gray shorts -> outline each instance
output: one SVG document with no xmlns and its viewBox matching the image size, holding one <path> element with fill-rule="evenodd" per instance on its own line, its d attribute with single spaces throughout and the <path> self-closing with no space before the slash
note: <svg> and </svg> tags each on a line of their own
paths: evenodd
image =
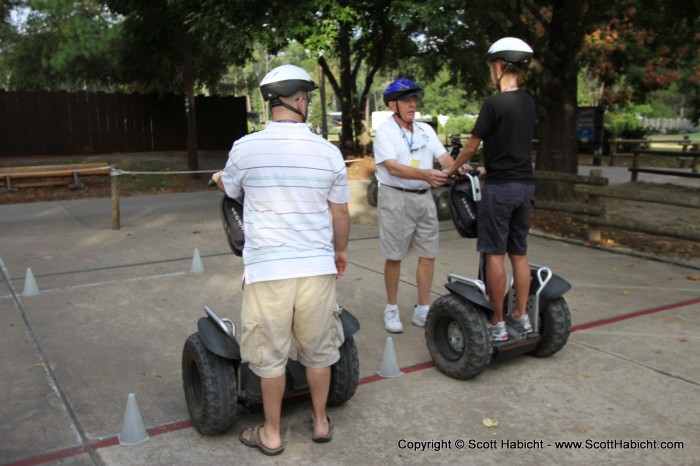
<svg viewBox="0 0 700 466">
<path fill-rule="evenodd" d="M 421 194 L 401 191 L 385 185 L 380 185 L 378 195 L 378 219 L 380 243 L 380 254 L 384 257 L 391 260 L 401 260 L 408 255 L 414 255 L 426 258 L 437 258 L 439 250 L 439 225 L 435 203 L 430 190 Z"/>
<path fill-rule="evenodd" d="M 527 249 L 527 240 L 530 224 L 530 214 L 534 204 L 534 198 L 535 186 L 521 183 L 487 184 L 482 188 L 482 199 L 478 204 L 477 241 L 477 250 L 483 254 L 503 255 L 507 254 L 520 255 L 526 255 Z"/>
</svg>

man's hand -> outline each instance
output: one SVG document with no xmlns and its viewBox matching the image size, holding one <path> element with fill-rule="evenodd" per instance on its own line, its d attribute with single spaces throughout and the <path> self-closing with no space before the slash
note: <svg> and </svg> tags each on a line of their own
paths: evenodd
<svg viewBox="0 0 700 466">
<path fill-rule="evenodd" d="M 347 269 L 348 261 L 348 256 L 346 251 L 341 252 L 335 251 L 335 261 L 336 267 L 338 272 L 335 279 L 339 279 L 345 275 Z"/>
<path fill-rule="evenodd" d="M 225 189 L 222 182 L 221 178 L 223 171 L 219 171 L 212 174 L 211 180 L 215 183 L 217 187 L 220 191 L 225 192 Z"/>
<path fill-rule="evenodd" d="M 426 177 L 425 181 L 429 183 L 431 187 L 436 188 L 444 185 L 447 181 L 448 177 L 443 171 L 434 169 L 426 170 Z"/>
<path fill-rule="evenodd" d="M 458 175 L 463 175 L 472 171 L 473 171 L 473 167 L 468 163 L 462 164 L 464 165 L 459 166 L 457 172 L 460 174 Z"/>
</svg>

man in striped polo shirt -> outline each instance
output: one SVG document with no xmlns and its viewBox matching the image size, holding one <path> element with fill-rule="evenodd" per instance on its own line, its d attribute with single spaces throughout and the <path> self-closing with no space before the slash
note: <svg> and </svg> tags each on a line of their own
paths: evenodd
<svg viewBox="0 0 700 466">
<path fill-rule="evenodd" d="M 345 274 L 347 266 L 347 247 L 350 221 L 348 209 L 349 191 L 345 163 L 339 150 L 326 140 L 312 133 L 306 122 L 310 91 L 317 88 L 307 71 L 293 65 L 284 65 L 271 70 L 262 81 L 260 87 L 264 99 L 270 102 L 273 119 L 264 130 L 246 136 L 235 142 L 224 170 L 213 177 L 220 189 L 233 199 L 244 192 L 244 282 L 241 351 L 242 358 L 261 379 L 265 424 L 244 430 L 240 437 L 242 442 L 269 455 L 282 453 L 284 446 L 280 433 L 281 408 L 285 387 L 285 370 L 292 341 L 296 343 L 298 361 L 305 366 L 312 399 L 313 440 L 320 443 L 330 441 L 332 434 L 332 422 L 325 409 L 331 378 L 331 365 L 341 358 L 338 350 L 344 340 L 336 299 L 335 280 Z"/>
</svg>

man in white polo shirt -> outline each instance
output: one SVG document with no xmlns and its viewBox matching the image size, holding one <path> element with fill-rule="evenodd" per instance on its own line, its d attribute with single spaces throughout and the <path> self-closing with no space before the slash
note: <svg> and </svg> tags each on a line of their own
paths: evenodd
<svg viewBox="0 0 700 466">
<path fill-rule="evenodd" d="M 384 313 L 384 325 L 387 332 L 398 333 L 403 331 L 398 308 L 398 290 L 401 262 L 404 257 L 412 253 L 419 256 L 416 274 L 418 297 L 412 319 L 414 325 L 424 327 L 430 303 L 430 295 L 434 272 L 434 261 L 438 254 L 438 234 L 439 226 L 436 208 L 429 188 L 442 186 L 447 180 L 447 176 L 440 170 L 434 169 L 434 162 L 438 161 L 442 168 L 451 168 L 453 161 L 430 125 L 414 121 L 418 102 L 423 95 L 423 90 L 410 79 L 402 78 L 391 83 L 384 92 L 384 101 L 394 113 L 377 131 L 373 147 L 379 184 L 378 203 L 378 219 L 380 239 L 380 253 L 386 258 L 384 271 L 387 302 Z"/>
<path fill-rule="evenodd" d="M 246 136 L 235 142 L 224 170 L 213 176 L 219 188 L 234 199 L 244 191 L 244 282 L 241 351 L 242 358 L 261 379 L 265 424 L 243 430 L 239 439 L 246 445 L 257 448 L 267 455 L 280 454 L 285 447 L 280 434 L 281 406 L 285 388 L 285 370 L 292 341 L 296 343 L 298 361 L 305 366 L 312 399 L 312 441 L 320 443 L 330 441 L 333 430 L 332 421 L 325 409 L 331 379 L 331 367 L 340 357 L 338 350 L 344 339 L 336 303 L 335 280 L 344 275 L 347 267 L 347 247 L 350 221 L 348 209 L 349 191 L 345 163 L 339 150 L 326 140 L 312 133 L 306 122 L 309 104 L 309 92 L 317 87 L 306 70 L 293 65 L 284 65 L 271 70 L 262 81 L 260 87 L 264 99 L 270 102 L 273 119 L 264 130 Z"/>
</svg>

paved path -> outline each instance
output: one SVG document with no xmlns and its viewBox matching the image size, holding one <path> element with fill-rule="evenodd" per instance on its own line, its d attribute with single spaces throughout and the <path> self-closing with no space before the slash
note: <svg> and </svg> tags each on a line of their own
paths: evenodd
<svg viewBox="0 0 700 466">
<path fill-rule="evenodd" d="M 372 210 L 362 202 L 364 184 L 353 183 L 353 224 L 348 275 L 338 283 L 339 302 L 357 316 L 363 326 L 357 336 L 362 384 L 348 404 L 331 410 L 336 426 L 333 442 L 321 446 L 310 441 L 308 401 L 286 404 L 283 418 L 289 445 L 282 456 L 270 459 L 238 442 L 238 431 L 263 419 L 259 411 L 242 415 L 229 434 L 203 437 L 190 427 L 182 389 L 180 361 L 182 347 L 206 304 L 235 320 L 239 317 L 241 261 L 228 252 L 218 215 L 218 192 L 122 198 L 120 231 L 111 230 L 110 199 L 0 206 L 0 351 L 3 356 L 0 381 L 0 464 L 111 465 L 296 464 L 696 464 L 700 455 L 700 339 L 700 282 L 688 280 L 695 270 L 673 264 L 597 250 L 535 236 L 531 238 L 530 260 L 550 267 L 574 285 L 566 296 L 575 330 L 563 350 L 548 359 L 525 357 L 493 364 L 477 378 L 464 382 L 445 377 L 431 363 L 422 329 L 410 325 L 410 313 L 416 298 L 413 258 L 405 260 L 399 300 L 406 332 L 392 337 L 403 376 L 387 380 L 377 377 L 387 337 L 380 318 L 384 303 L 383 277 Z M 445 292 L 443 281 L 449 271 L 473 276 L 478 263 L 473 241 L 460 238 L 448 222 L 442 222 L 441 247 L 433 290 L 435 299 Z M 134 393 L 151 439 L 133 447 L 118 445 L 128 393 Z M 27 268 L 33 272 L 40 294 L 23 297 Z M 194 248 L 200 252 L 205 272 L 190 273 Z M 487 418 L 498 421 L 498 428 L 488 428 L 481 422 Z"/>
</svg>

